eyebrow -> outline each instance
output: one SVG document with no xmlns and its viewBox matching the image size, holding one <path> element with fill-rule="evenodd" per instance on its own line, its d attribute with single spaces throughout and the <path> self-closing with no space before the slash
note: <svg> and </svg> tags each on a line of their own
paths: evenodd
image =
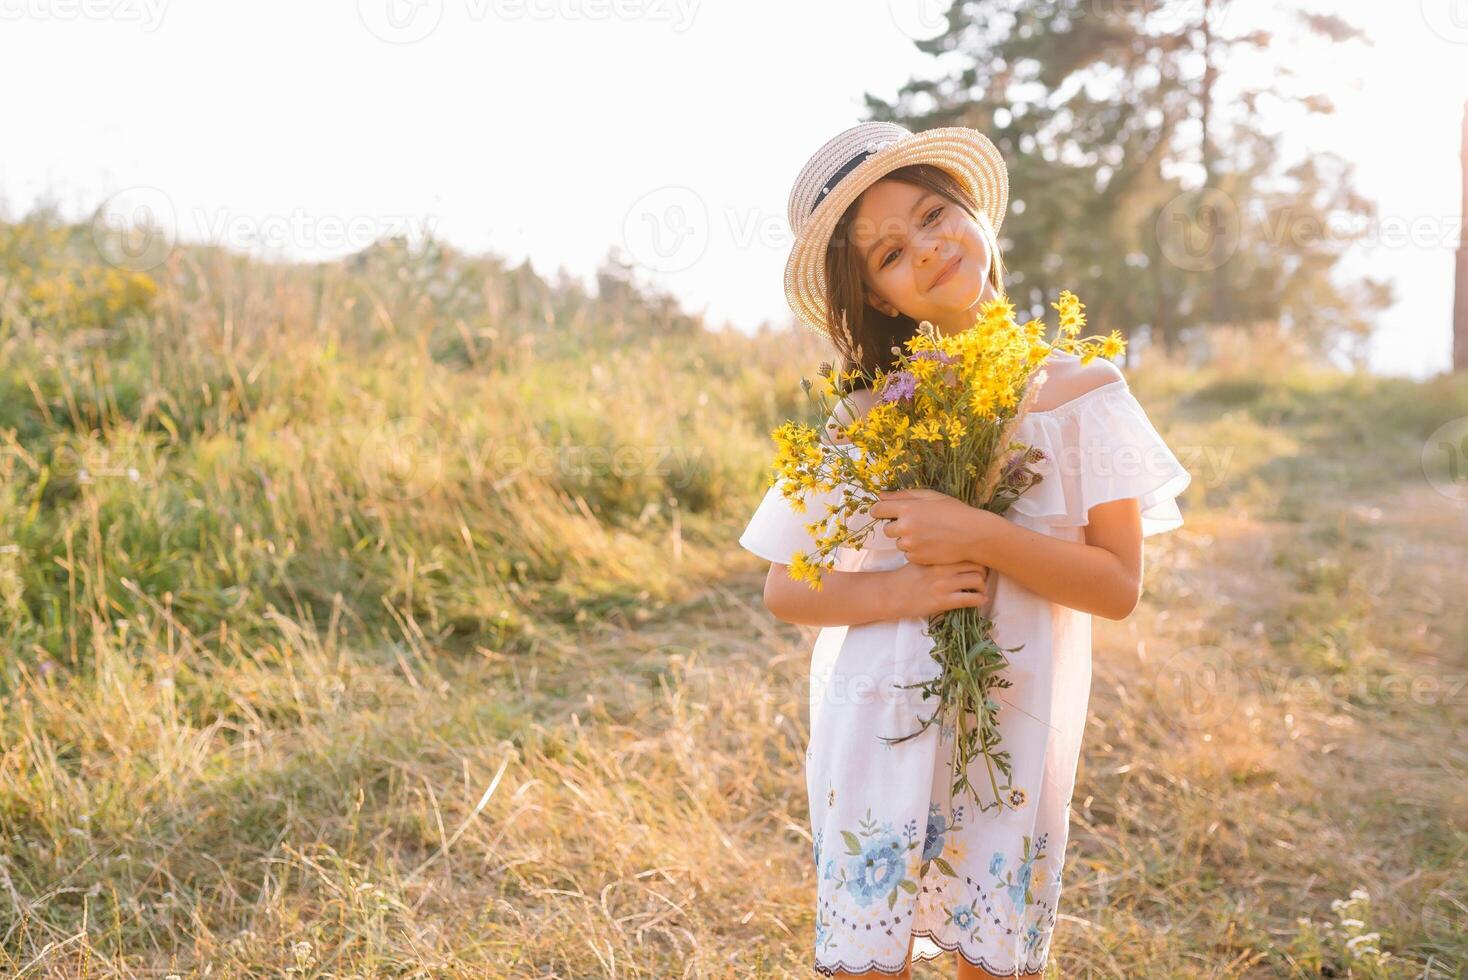
<svg viewBox="0 0 1468 980">
<path fill-rule="evenodd" d="M 863 264 L 869 266 L 873 253 L 885 242 L 892 237 L 891 232 L 876 241 L 867 249 L 863 257 Z M 929 198 L 936 197 L 936 193 L 930 190 L 923 194 L 917 201 L 910 212 L 909 217 L 918 211 Z"/>
</svg>

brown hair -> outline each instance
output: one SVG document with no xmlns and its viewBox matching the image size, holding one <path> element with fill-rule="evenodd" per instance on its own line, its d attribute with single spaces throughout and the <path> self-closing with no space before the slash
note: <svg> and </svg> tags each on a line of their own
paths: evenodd
<svg viewBox="0 0 1468 980">
<path fill-rule="evenodd" d="M 893 360 L 892 347 L 901 346 L 918 331 L 918 322 L 902 313 L 890 318 L 866 303 L 867 291 L 860 256 L 850 237 L 860 197 L 848 207 L 834 228 L 825 257 L 825 274 L 827 285 L 827 332 L 843 361 L 839 370 L 890 371 Z M 947 171 L 932 164 L 914 164 L 895 169 L 881 178 L 903 182 L 935 192 L 963 209 L 978 222 L 988 241 L 992 258 L 990 272 L 991 283 L 998 292 L 1003 293 L 1003 263 L 994 229 L 975 198 Z M 858 378 L 850 383 L 853 387 L 868 387 L 866 379 Z"/>
</svg>

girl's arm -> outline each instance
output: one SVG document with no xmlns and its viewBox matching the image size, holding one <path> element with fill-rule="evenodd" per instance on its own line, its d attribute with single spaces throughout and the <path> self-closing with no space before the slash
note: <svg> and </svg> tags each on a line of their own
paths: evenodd
<svg viewBox="0 0 1468 980">
<path fill-rule="evenodd" d="M 960 562 L 925 565 L 908 564 L 888 571 L 824 571 L 821 590 L 814 590 L 807 582 L 790 579 L 788 564 L 772 563 L 765 583 L 764 603 L 774 617 L 795 624 L 819 626 L 841 626 L 914 617 L 925 618 L 941 611 L 968 606 L 980 606 L 988 601 L 987 569 L 973 562 Z"/>
<path fill-rule="evenodd" d="M 1018 526 L 998 515 L 968 505 L 949 495 L 923 488 L 881 494 L 882 500 L 871 508 L 872 517 L 894 518 L 878 532 L 893 537 L 910 562 L 931 563 L 966 560 L 992 567 L 1037 594 L 1062 605 L 1117 621 L 1128 617 L 1140 599 L 1143 553 L 1140 511 L 1136 498 L 1115 500 L 1089 508 L 1084 543 L 1065 541 Z"/>
<path fill-rule="evenodd" d="M 973 559 L 985 562 L 1033 592 L 1059 604 L 1116 621 L 1128 617 L 1140 601 L 1143 552 L 1140 511 L 1136 497 L 1099 504 L 1089 510 L 1084 543 L 1068 542 L 1024 528 L 986 511 L 970 508 L 976 520 L 968 551 Z"/>
</svg>

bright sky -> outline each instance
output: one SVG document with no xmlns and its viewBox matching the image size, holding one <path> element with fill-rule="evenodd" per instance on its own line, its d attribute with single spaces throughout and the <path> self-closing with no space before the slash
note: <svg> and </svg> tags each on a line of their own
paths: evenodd
<svg viewBox="0 0 1468 980">
<path fill-rule="evenodd" d="M 831 135 L 860 120 L 863 91 L 889 96 L 908 78 L 936 71 L 911 40 L 932 33 L 947 0 L 779 3 L 768 0 L 375 0 L 305 3 L 295 0 L 0 0 L 0 124 L 0 195 L 12 217 L 47 195 L 79 215 L 112 196 L 117 214 L 147 209 L 170 218 L 180 235 L 306 258 L 345 254 L 390 231 L 428 229 L 466 248 L 497 252 L 552 276 L 559 266 L 590 285 L 597 263 L 615 246 L 639 265 L 639 277 L 674 292 L 688 308 L 743 328 L 792 319 L 781 290 L 789 186 L 806 157 Z M 1356 256 L 1354 270 L 1373 268 L 1396 281 L 1400 300 L 1380 321 L 1373 363 L 1381 371 L 1425 376 L 1449 365 L 1453 264 L 1460 208 L 1459 132 L 1468 85 L 1468 23 L 1460 0 L 1361 5 L 1350 13 L 1378 42 L 1318 54 L 1290 47 L 1279 58 L 1336 100 L 1342 112 L 1322 125 L 1281 118 L 1287 142 L 1303 150 L 1332 150 L 1357 162 L 1356 189 L 1380 206 L 1379 245 Z M 1270 0 L 1238 0 L 1224 28 L 1239 32 L 1278 22 Z"/>
</svg>

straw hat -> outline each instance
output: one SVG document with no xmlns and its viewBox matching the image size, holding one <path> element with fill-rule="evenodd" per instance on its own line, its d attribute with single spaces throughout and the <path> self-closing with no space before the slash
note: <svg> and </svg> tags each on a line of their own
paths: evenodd
<svg viewBox="0 0 1468 980">
<path fill-rule="evenodd" d="M 988 217 L 997 236 L 1007 207 L 1008 183 L 1007 167 L 995 145 L 981 133 L 968 127 L 940 127 L 914 133 L 892 122 L 865 122 L 847 129 L 825 143 L 803 166 L 789 196 L 788 219 L 795 239 L 785 267 L 784 283 L 787 302 L 803 323 L 826 336 L 827 285 L 824 272 L 825 255 L 835 224 L 850 205 L 868 186 L 898 167 L 922 163 L 940 167 L 965 185 Z"/>
</svg>

